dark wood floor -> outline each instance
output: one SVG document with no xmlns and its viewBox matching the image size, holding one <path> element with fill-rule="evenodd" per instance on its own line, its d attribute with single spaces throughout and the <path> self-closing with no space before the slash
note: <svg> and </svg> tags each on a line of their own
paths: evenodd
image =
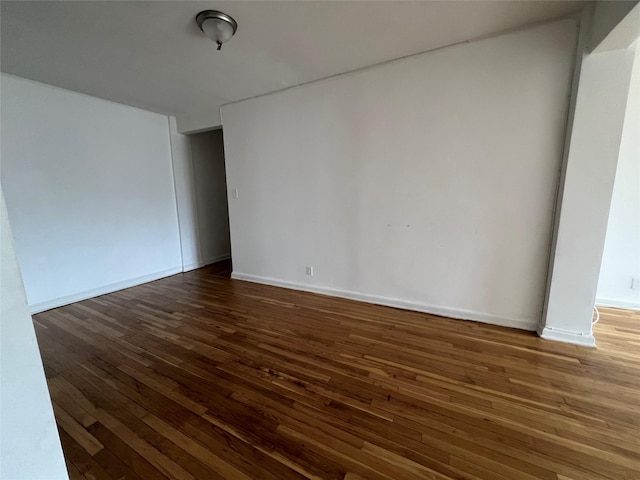
<svg viewBox="0 0 640 480">
<path fill-rule="evenodd" d="M 226 279 L 226 266 L 217 265 L 38 314 L 34 320 L 71 478 L 102 479 L 393 479 L 640 479 L 640 314 L 606 309 L 597 328 L 598 350 L 544 341 L 530 333 Z"/>
</svg>

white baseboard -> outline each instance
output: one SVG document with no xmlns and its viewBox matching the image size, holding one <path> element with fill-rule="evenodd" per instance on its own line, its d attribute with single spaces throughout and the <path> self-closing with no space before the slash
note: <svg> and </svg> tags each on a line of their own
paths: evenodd
<svg viewBox="0 0 640 480">
<path fill-rule="evenodd" d="M 231 254 L 225 254 L 210 258 L 205 260 L 201 260 L 197 262 L 185 265 L 183 267 L 182 271 L 185 272 L 193 270 L 221 261 L 227 260 L 231 258 Z"/>
<path fill-rule="evenodd" d="M 178 266 L 170 269 L 139 277 L 107 285 L 93 289 L 35 304 L 29 306 L 30 314 L 36 314 L 48 310 L 91 298 L 150 282 L 182 272 L 182 267 Z"/>
<path fill-rule="evenodd" d="M 634 302 L 630 302 L 626 300 L 622 300 L 611 298 L 598 297 L 596 300 L 596 305 L 598 306 L 615 308 L 635 310 L 640 310 L 640 301 Z"/>
<path fill-rule="evenodd" d="M 524 319 L 518 319 L 503 317 L 476 311 L 439 306 L 368 294 L 320 286 L 287 281 L 237 272 L 233 272 L 231 276 L 234 279 L 304 291 L 337 297 L 345 298 L 364 302 L 437 315 L 459 319 L 477 321 L 490 324 L 526 330 L 535 331 L 538 327 L 538 322 Z"/>
<path fill-rule="evenodd" d="M 556 341 L 591 347 L 596 347 L 596 342 L 592 333 L 580 333 L 556 329 L 549 327 L 544 327 L 542 330 L 538 330 L 538 333 L 541 338 Z"/>
</svg>

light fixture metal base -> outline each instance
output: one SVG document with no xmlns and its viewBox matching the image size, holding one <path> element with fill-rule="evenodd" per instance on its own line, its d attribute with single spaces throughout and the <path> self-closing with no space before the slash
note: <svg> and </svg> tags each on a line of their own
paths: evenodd
<svg viewBox="0 0 640 480">
<path fill-rule="evenodd" d="M 236 21 L 229 15 L 219 11 L 215 10 L 205 10 L 200 12 L 196 16 L 196 22 L 203 33 L 206 33 L 203 27 L 203 24 L 206 20 L 213 19 L 219 20 L 229 24 L 232 28 L 232 36 L 236 33 L 238 26 Z M 217 41 L 218 46 L 217 50 L 221 50 L 222 44 L 221 42 Z"/>
</svg>

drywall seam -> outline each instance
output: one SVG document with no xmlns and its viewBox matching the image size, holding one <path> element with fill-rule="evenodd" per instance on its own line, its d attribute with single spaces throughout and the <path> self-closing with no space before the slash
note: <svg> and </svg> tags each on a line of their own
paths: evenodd
<svg viewBox="0 0 640 480">
<path fill-rule="evenodd" d="M 535 331 L 538 325 L 537 321 L 505 317 L 469 310 L 460 309 L 403 300 L 399 299 L 315 285 L 299 283 L 237 272 L 233 272 L 231 276 L 234 279 L 269 285 L 337 297 L 344 298 L 380 305 L 459 319 L 476 321 L 496 325 L 531 331 Z"/>
<path fill-rule="evenodd" d="M 534 28 L 543 25 L 549 24 L 563 20 L 575 18 L 579 20 L 582 16 L 582 12 L 565 15 L 551 19 L 544 20 L 477 37 L 410 54 L 358 68 L 294 85 L 289 86 L 276 90 L 221 104 L 219 108 L 221 113 L 223 107 L 262 97 L 274 95 L 288 90 L 292 90 L 323 82 L 328 81 L 344 76 L 348 76 L 370 70 L 414 57 L 447 49 L 474 43 L 493 38 Z M 220 115 L 221 125 L 207 127 L 203 127 L 201 130 L 180 132 L 187 134 L 216 129 L 225 127 Z"/>
<path fill-rule="evenodd" d="M 177 274 L 182 272 L 182 265 L 170 269 L 115 283 L 78 293 L 44 302 L 39 303 L 29 306 L 31 315 L 73 303 L 103 295 L 146 283 Z"/>
</svg>

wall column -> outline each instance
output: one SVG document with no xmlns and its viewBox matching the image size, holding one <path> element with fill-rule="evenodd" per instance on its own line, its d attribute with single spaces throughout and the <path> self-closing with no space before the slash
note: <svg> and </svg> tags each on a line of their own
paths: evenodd
<svg viewBox="0 0 640 480">
<path fill-rule="evenodd" d="M 595 342 L 592 332 L 592 317 L 610 207 L 635 51 L 633 46 L 625 49 L 583 55 L 581 62 L 577 94 L 560 186 L 554 240 L 550 262 L 550 272 L 544 311 L 539 333 L 544 338 L 594 346 Z"/>
</svg>

